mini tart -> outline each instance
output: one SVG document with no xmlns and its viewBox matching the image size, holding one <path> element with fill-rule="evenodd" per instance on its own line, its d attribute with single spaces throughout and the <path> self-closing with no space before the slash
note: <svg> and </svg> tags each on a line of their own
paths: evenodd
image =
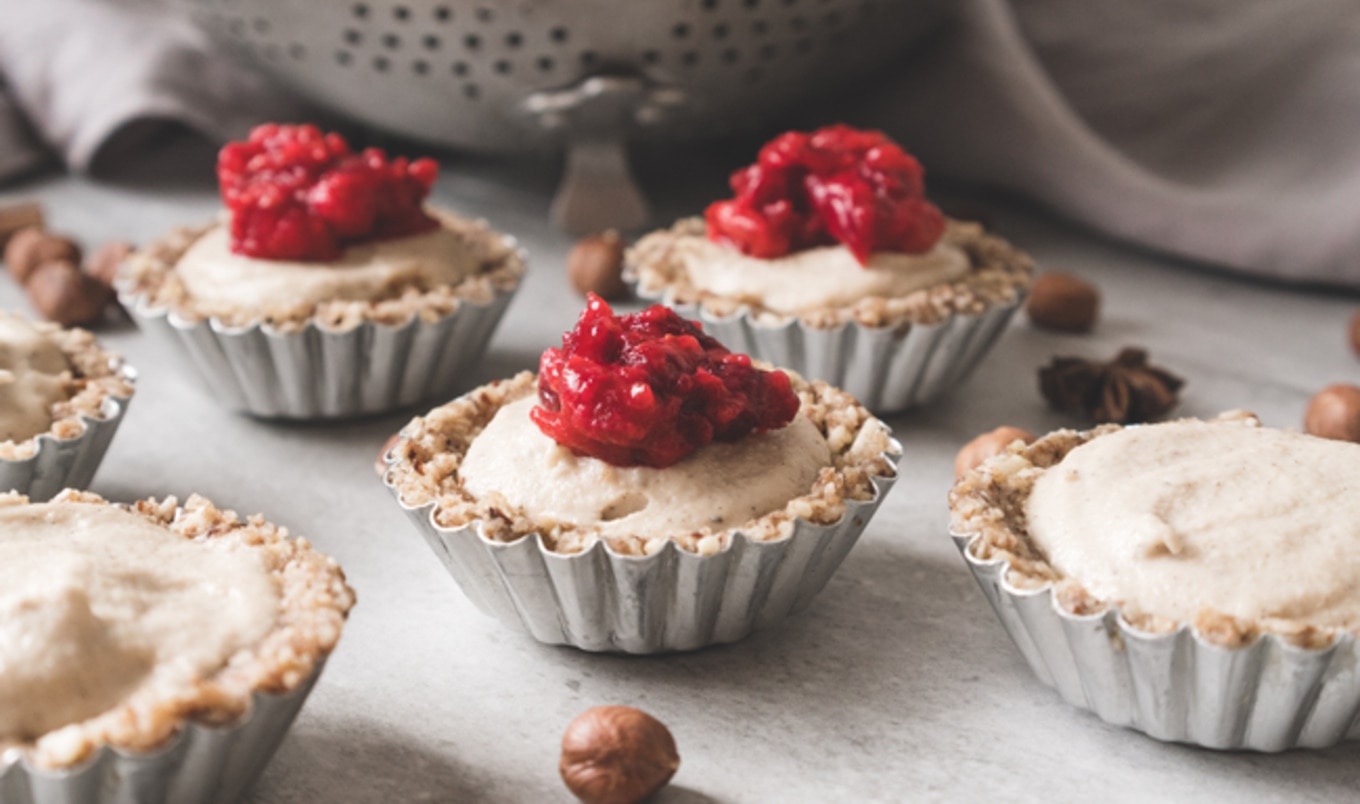
<svg viewBox="0 0 1360 804">
<path fill-rule="evenodd" d="M 0 443 L 0 461 L 22 461 L 33 457 L 40 449 L 40 438 L 47 436 L 62 440 L 77 439 L 88 431 L 88 420 L 102 421 L 122 414 L 122 409 L 133 395 L 135 374 L 124 365 L 121 357 L 100 348 L 90 332 L 80 329 L 63 329 L 47 322 L 29 322 L 31 326 L 48 335 L 61 349 L 71 366 L 71 378 L 67 387 L 67 397 L 52 406 L 52 423 L 47 431 L 19 441 L 7 440 Z M 108 403 L 116 399 L 118 407 L 111 410 Z"/>
<path fill-rule="evenodd" d="M 758 300 L 723 296 L 699 289 L 690 281 L 683 256 L 698 243 L 706 242 L 707 227 L 701 218 L 682 219 L 671 228 L 644 236 L 628 253 L 625 277 L 636 282 L 639 294 L 650 299 L 663 298 L 667 306 L 695 305 L 712 318 L 726 318 L 746 312 L 762 325 L 777 325 L 796 318 L 809 328 L 829 329 L 852 323 L 871 328 L 899 327 L 938 324 L 954 314 L 976 315 L 998 306 L 1015 304 L 1029 288 L 1034 268 L 1031 258 L 1002 239 L 985 232 L 979 224 L 950 220 L 941 241 L 959 248 L 970 258 L 971 270 L 960 280 L 927 287 L 900 297 L 869 297 L 845 306 L 830 306 L 793 315 L 763 307 Z"/>
<path fill-rule="evenodd" d="M 1116 425 L 1106 425 L 1082 432 L 1061 429 L 1028 445 L 1013 443 L 1005 451 L 962 477 L 950 493 L 953 533 L 968 535 L 968 555 L 981 562 L 1005 561 L 1005 580 L 1011 587 L 1028 593 L 1052 588 L 1055 604 L 1064 612 L 1081 618 L 1115 610 L 1122 621 L 1141 633 L 1158 635 L 1171 634 L 1188 625 L 1202 641 L 1224 648 L 1241 648 L 1257 640 L 1262 634 L 1272 634 L 1297 647 L 1311 649 L 1327 647 L 1342 633 L 1339 629 L 1312 626 L 1272 619 L 1251 622 L 1205 608 L 1191 623 L 1119 606 L 1118 601 L 1102 600 L 1088 591 L 1078 579 L 1067 577 L 1050 563 L 1030 538 L 1024 507 L 1037 480 L 1077 447 L 1126 428 Z M 1257 426 L 1261 423 L 1248 413 L 1234 410 L 1211 421 L 1218 423 Z"/>
<path fill-rule="evenodd" d="M 799 415 L 807 416 L 826 439 L 832 455 L 832 465 L 823 469 L 808 494 L 794 498 L 783 507 L 737 527 L 654 534 L 602 535 L 597 526 L 539 522 L 513 507 L 474 497 L 460 483 L 458 472 L 465 451 L 501 407 L 537 392 L 536 376 L 525 371 L 509 380 L 489 384 L 410 422 L 388 454 L 389 467 L 386 480 L 406 508 L 434 504 L 433 522 L 443 528 L 458 528 L 478 523 L 481 536 L 494 542 L 511 543 L 538 533 L 546 549 L 559 554 L 577 554 L 602 541 L 618 555 L 641 556 L 656 554 L 670 541 L 691 554 L 710 555 L 726 550 L 739 531 L 753 542 L 767 542 L 789 536 L 798 518 L 821 526 L 833 523 L 844 517 L 848 500 L 863 502 L 877 498 L 874 480 L 895 477 L 893 457 L 899 451 L 885 426 L 845 393 L 819 382 L 807 382 L 792 374 L 793 387 L 802 404 Z"/>
<path fill-rule="evenodd" d="M 471 221 L 443 211 L 430 210 L 446 231 L 456 234 L 480 256 L 480 266 L 456 284 L 430 287 L 402 286 L 389 288 L 382 296 L 366 301 L 332 301 L 313 305 L 305 304 L 267 313 L 258 310 L 204 305 L 189 293 L 175 271 L 177 262 L 199 238 L 220 224 L 178 229 L 133 254 L 120 270 L 117 285 L 121 295 L 151 309 L 169 309 L 182 320 L 192 322 L 211 319 L 231 328 L 263 324 L 278 332 L 296 332 L 311 324 L 328 331 L 347 331 L 367 321 L 395 327 L 416 317 L 429 323 L 457 311 L 463 302 L 487 306 L 500 294 L 515 290 L 525 270 L 524 256 L 512 239 L 491 229 L 484 221 Z"/>
<path fill-rule="evenodd" d="M 334 560 L 314 551 L 304 538 L 289 539 L 287 531 L 256 516 L 243 519 L 194 494 L 181 508 L 173 497 L 119 506 L 183 538 L 203 543 L 227 543 L 259 554 L 265 569 L 277 585 L 280 610 L 271 630 L 253 645 L 235 652 L 219 670 L 189 685 L 176 685 L 171 689 L 142 688 L 122 704 L 99 715 L 53 730 L 32 741 L 17 743 L 0 739 L 0 770 L 16 751 L 40 769 L 72 768 L 104 745 L 130 754 L 155 751 L 191 723 L 224 728 L 249 715 L 253 697 L 259 694 L 286 694 L 308 685 L 336 643 L 355 596 Z M 68 490 L 56 496 L 52 502 L 113 506 L 95 494 Z M 23 505 L 29 501 L 20 494 L 0 495 L 0 507 Z"/>
</svg>

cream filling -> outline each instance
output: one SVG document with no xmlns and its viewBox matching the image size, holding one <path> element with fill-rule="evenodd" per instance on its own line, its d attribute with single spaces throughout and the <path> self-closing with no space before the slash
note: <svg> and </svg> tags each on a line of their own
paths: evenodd
<svg viewBox="0 0 1360 804">
<path fill-rule="evenodd" d="M 495 493 L 538 521 L 598 526 L 603 534 L 653 536 L 705 528 L 721 529 L 737 526 L 784 506 L 788 501 L 808 493 L 822 468 L 831 465 L 830 448 L 814 424 L 802 414 L 781 430 L 751 435 L 736 443 L 711 443 L 685 460 L 666 468 L 616 467 L 598 459 L 577 456 L 542 433 L 528 416 L 538 398 L 531 396 L 504 406 L 471 444 L 458 472 L 464 488 L 481 499 Z"/>
<path fill-rule="evenodd" d="M 262 639 L 274 625 L 280 604 L 276 585 L 257 555 L 223 543 L 189 541 L 133 513 L 110 506 L 66 502 L 0 507 L 0 740 L 32 740 L 52 730 L 99 715 L 146 688 L 176 688 L 219 670 L 233 653 Z"/>
<path fill-rule="evenodd" d="M 331 301 L 367 301 L 390 297 L 411 286 L 424 290 L 443 285 L 452 285 L 480 269 L 481 256 L 465 237 L 445 227 L 424 234 L 349 247 L 337 261 L 320 263 L 257 259 L 231 252 L 228 228 L 219 224 L 197 239 L 177 262 L 175 269 L 189 295 L 205 304 L 218 307 L 254 310 L 289 309 Z"/>
<path fill-rule="evenodd" d="M 873 254 L 867 266 L 862 266 L 845 246 L 830 246 L 801 251 L 776 259 L 754 258 L 697 236 L 684 244 L 681 259 L 692 284 L 701 291 L 755 303 L 780 313 L 794 314 L 835 306 L 845 306 L 870 297 L 901 297 L 920 289 L 956 280 L 967 274 L 971 264 L 966 252 L 941 240 L 928 252 L 918 255 L 885 252 Z"/>
<path fill-rule="evenodd" d="M 1029 534 L 1053 566 L 1097 596 L 1145 613 L 1190 622 L 1205 608 L 1254 622 L 1269 618 L 1323 626 L 1360 627 L 1360 446 L 1234 421 L 1210 422 L 1186 421 L 1127 428 L 1092 440 L 1076 448 L 1038 479 L 1026 506 Z"/>
<path fill-rule="evenodd" d="M 10 314 L 0 314 L 0 441 L 22 441 L 44 432 L 52 425 L 52 406 L 68 397 L 67 388 L 71 367 L 62 349 L 48 334 L 17 316 Z"/>
</svg>

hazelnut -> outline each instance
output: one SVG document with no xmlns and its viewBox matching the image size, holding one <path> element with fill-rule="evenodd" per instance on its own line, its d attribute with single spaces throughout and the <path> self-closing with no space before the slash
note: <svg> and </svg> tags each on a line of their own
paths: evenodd
<svg viewBox="0 0 1360 804">
<path fill-rule="evenodd" d="M 627 297 L 628 287 L 622 278 L 624 247 L 618 231 L 609 230 L 602 233 L 583 238 L 574 246 L 568 255 L 566 265 L 569 280 L 577 291 L 583 295 L 593 292 L 606 300 L 616 300 Z"/>
<path fill-rule="evenodd" d="M 1034 441 L 1034 436 L 1025 430 L 1010 426 L 1002 426 L 976 437 L 962 448 L 957 454 L 955 464 L 955 478 L 960 477 L 993 456 L 999 454 L 1009 445 L 1016 440 L 1022 440 L 1027 444 Z"/>
<path fill-rule="evenodd" d="M 41 265 L 49 262 L 64 261 L 74 264 L 79 264 L 81 254 L 78 245 L 72 240 L 48 233 L 37 227 L 33 226 L 18 231 L 11 237 L 4 250 L 4 260 L 8 270 L 20 284 L 26 285 L 33 272 Z"/>
<path fill-rule="evenodd" d="M 26 286 L 31 305 L 44 319 L 55 322 L 67 327 L 90 323 L 100 318 L 113 296 L 111 288 L 96 279 L 83 273 L 71 262 L 59 260 L 44 262 L 33 271 Z"/>
<path fill-rule="evenodd" d="M 1346 384 L 1334 384 L 1320 391 L 1310 401 L 1305 414 L 1304 428 L 1307 433 L 1325 438 L 1354 442 L 1360 442 L 1360 387 Z"/>
<path fill-rule="evenodd" d="M 44 224 L 44 217 L 43 210 L 40 204 L 29 201 L 0 207 L 0 249 L 4 248 L 13 235 L 27 228 L 34 227 L 42 230 Z"/>
<path fill-rule="evenodd" d="M 636 708 L 621 706 L 603 706 L 590 709 L 578 716 L 568 727 L 563 737 L 559 771 L 568 789 L 585 804 L 631 804 L 642 801 L 665 785 L 679 768 L 680 760 L 673 737 L 665 725 L 650 715 Z"/>
<path fill-rule="evenodd" d="M 94 252 L 86 262 L 85 267 L 85 272 L 106 285 L 113 286 L 119 267 L 134 250 L 133 246 L 126 241 L 116 240 L 106 243 Z"/>
<path fill-rule="evenodd" d="M 1355 316 L 1352 318 L 1349 330 L 1349 339 L 1352 350 L 1358 355 L 1360 355 L 1360 312 L 1357 312 Z"/>
<path fill-rule="evenodd" d="M 1033 285 L 1025 309 L 1032 323 L 1040 328 L 1071 333 L 1089 333 L 1094 326 L 1098 315 L 1100 300 L 1099 292 L 1093 285 L 1077 277 L 1061 273 L 1046 273 L 1039 276 Z"/>
</svg>

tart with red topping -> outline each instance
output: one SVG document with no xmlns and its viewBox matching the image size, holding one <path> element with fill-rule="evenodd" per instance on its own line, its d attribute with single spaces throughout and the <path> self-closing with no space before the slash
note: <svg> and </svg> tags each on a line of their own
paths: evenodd
<svg viewBox="0 0 1360 804">
<path fill-rule="evenodd" d="M 747 339 L 756 358 L 785 361 L 791 368 L 848 389 L 875 409 L 894 410 L 926 401 L 950 382 L 924 388 L 891 379 L 908 373 L 932 378 L 942 372 L 899 363 L 881 346 L 831 362 L 822 353 L 847 349 L 845 343 L 820 343 L 827 333 L 857 328 L 893 332 L 902 351 L 920 357 L 921 351 L 901 344 L 909 329 L 944 324 L 963 330 L 958 318 L 986 320 L 989 329 L 1018 305 L 1030 283 L 1033 266 L 1027 255 L 973 223 L 949 220 L 926 198 L 923 168 L 912 156 L 881 133 L 834 125 L 810 133 L 789 132 L 764 145 L 755 162 L 731 175 L 733 197 L 710 204 L 703 218 L 684 219 L 669 229 L 646 236 L 629 252 L 626 276 L 636 282 L 640 294 L 699 316 L 725 337 Z M 958 380 L 972 368 L 971 363 L 942 371 L 948 380 Z M 810 347 L 789 332 L 795 321 L 815 344 Z M 986 350 L 957 349 L 973 360 Z M 850 338 L 874 340 L 867 332 Z"/>
<path fill-rule="evenodd" d="M 538 639 L 591 649 L 642 652 L 683 649 L 739 638 L 755 626 L 787 614 L 792 600 L 809 601 L 856 539 L 894 478 L 898 448 L 886 426 L 844 392 L 733 353 L 695 323 L 658 304 L 629 315 L 616 315 L 604 301 L 592 295 L 575 328 L 543 354 L 538 376 L 527 373 L 477 389 L 410 422 L 386 456 L 388 484 L 476 603 L 493 613 L 515 612 Z M 725 584 L 719 580 L 750 549 L 769 549 L 759 568 Z M 667 555 L 675 551 L 722 562 L 706 573 L 687 574 Z M 681 611 L 715 610 L 713 616 L 674 614 L 656 596 L 685 601 Z M 783 573 L 779 595 L 747 601 L 744 596 L 771 595 L 768 573 Z M 723 635 L 716 610 L 725 605 L 739 611 Z M 631 559 L 669 562 L 653 571 L 620 565 Z M 487 585 L 482 582 L 492 567 L 515 567 Z M 660 631 L 629 637 L 644 621 Z M 563 605 L 580 606 L 584 614 L 553 609 Z M 568 557 L 581 568 L 567 571 L 560 562 Z"/>
<path fill-rule="evenodd" d="M 218 395 L 229 405 L 262 416 L 294 418 L 335 417 L 381 412 L 448 391 L 460 370 L 478 358 L 524 271 L 524 258 L 513 240 L 486 226 L 425 204 L 439 170 L 434 160 L 391 157 L 375 147 L 356 151 L 339 135 L 312 127 L 269 124 L 256 128 L 245 141 L 230 143 L 219 154 L 217 172 L 225 213 L 220 222 L 176 231 L 133 255 L 120 271 L 118 285 L 126 306 L 136 315 L 180 338 Z M 283 344 L 278 338 L 296 335 L 306 342 Z M 264 335 L 271 344 L 244 341 Z"/>
</svg>

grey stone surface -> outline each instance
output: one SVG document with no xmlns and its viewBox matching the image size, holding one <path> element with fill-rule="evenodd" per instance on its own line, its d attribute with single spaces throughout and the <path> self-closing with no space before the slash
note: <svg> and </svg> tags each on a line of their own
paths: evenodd
<svg viewBox="0 0 1360 804">
<path fill-rule="evenodd" d="M 660 802 L 980 800 L 1158 800 L 1321 801 L 1353 797 L 1360 780 L 1357 745 L 1279 755 L 1226 754 L 1158 743 L 1068 707 L 1032 677 L 1000 628 L 945 533 L 954 452 L 975 433 L 1005 423 L 1040 431 L 1077 423 L 1047 411 L 1036 390 L 1035 368 L 1056 353 L 1108 358 L 1124 343 L 1145 345 L 1156 361 L 1189 378 L 1180 413 L 1205 416 L 1236 407 L 1253 409 L 1271 426 L 1297 426 L 1310 393 L 1327 384 L 1360 378 L 1360 364 L 1346 347 L 1345 330 L 1357 300 L 1249 283 L 1102 242 L 1038 215 L 1003 209 L 995 227 L 1047 266 L 1087 275 L 1106 293 L 1102 322 L 1089 338 L 1041 334 L 1019 319 L 969 383 L 931 408 L 891 420 L 905 447 L 901 479 L 860 543 L 812 609 L 782 626 L 733 646 L 658 658 L 600 656 L 541 646 L 473 610 L 377 481 L 371 464 L 381 446 L 415 411 L 348 423 L 289 426 L 250 420 L 217 407 L 173 350 L 125 325 L 101 336 L 142 371 L 138 393 L 93 487 L 114 500 L 196 492 L 244 513 L 262 512 L 342 561 L 360 600 L 316 693 L 250 799 L 255 802 L 488 801 L 569 801 L 556 772 L 558 741 L 567 722 L 586 707 L 610 702 L 642 706 L 672 726 L 684 763 Z M 547 168 L 467 165 L 448 163 L 435 199 L 517 235 L 531 252 L 530 276 L 468 386 L 535 365 L 537 354 L 571 324 L 580 305 L 561 272 L 568 241 L 544 222 L 552 174 Z M 209 155 L 190 154 L 159 168 L 145 166 L 115 185 L 57 176 L 0 192 L 0 203 L 34 195 L 46 202 L 52 226 L 95 245 L 112 236 L 141 240 L 215 214 Z M 722 185 L 714 171 L 674 198 L 667 213 L 697 210 L 697 200 Z M 0 306 L 24 309 L 22 295 L 9 281 L 0 281 Z"/>
</svg>

